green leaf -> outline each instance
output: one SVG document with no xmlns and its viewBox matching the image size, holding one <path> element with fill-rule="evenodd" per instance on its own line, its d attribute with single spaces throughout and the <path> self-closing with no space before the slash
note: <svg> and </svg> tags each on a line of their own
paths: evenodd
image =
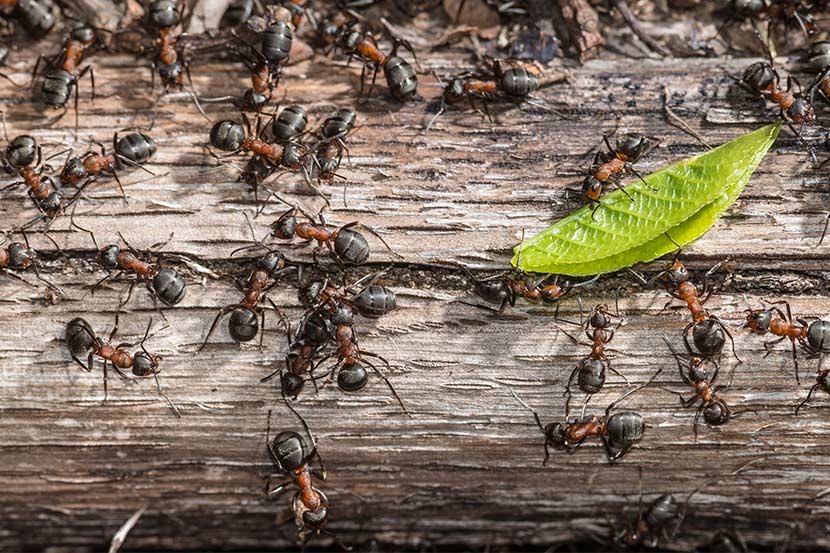
<svg viewBox="0 0 830 553">
<path fill-rule="evenodd" d="M 625 187 L 633 201 L 619 189 L 605 196 L 593 219 L 587 205 L 517 246 L 512 263 L 516 265 L 520 258 L 522 271 L 580 276 L 610 272 L 659 257 L 677 248 L 666 236 L 666 232 L 681 246 L 702 235 L 738 197 L 754 171 L 778 135 L 779 123 L 758 129 L 699 156 L 684 160 L 645 177 L 648 187 L 639 179 Z"/>
</svg>

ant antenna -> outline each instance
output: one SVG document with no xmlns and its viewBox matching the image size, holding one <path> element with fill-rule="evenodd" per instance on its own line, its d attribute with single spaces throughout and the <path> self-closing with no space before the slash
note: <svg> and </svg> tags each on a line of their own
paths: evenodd
<svg viewBox="0 0 830 553">
<path fill-rule="evenodd" d="M 643 384 L 631 390 L 626 392 L 616 400 L 609 405 L 606 410 L 606 416 L 608 416 L 612 408 L 619 404 L 621 402 L 628 397 L 646 387 L 653 381 L 657 378 L 656 377 L 664 370 L 661 368 L 652 375 L 650 379 Z"/>
</svg>

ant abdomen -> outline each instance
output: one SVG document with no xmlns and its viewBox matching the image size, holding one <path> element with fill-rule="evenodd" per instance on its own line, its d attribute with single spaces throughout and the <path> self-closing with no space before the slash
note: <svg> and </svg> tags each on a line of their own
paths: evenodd
<svg viewBox="0 0 830 553">
<path fill-rule="evenodd" d="M 156 153 L 157 149 L 155 141 L 149 136 L 143 133 L 130 133 L 120 138 L 116 144 L 115 149 L 117 154 L 121 157 L 138 164 L 146 162 Z"/>
<path fill-rule="evenodd" d="M 298 433 L 291 431 L 284 431 L 277 435 L 272 442 L 271 447 L 275 454 L 282 468 L 286 471 L 292 471 L 300 467 L 305 464 L 305 445 L 303 439 Z"/>
<path fill-rule="evenodd" d="M 239 342 L 247 342 L 255 338 L 258 332 L 258 318 L 255 312 L 245 307 L 237 307 L 231 314 L 228 326 L 229 332 L 233 339 Z"/>
<path fill-rule="evenodd" d="M 730 419 L 730 413 L 727 405 L 721 400 L 715 400 L 705 404 L 703 411 L 703 416 L 706 423 L 713 426 L 717 426 L 725 424 Z"/>
<path fill-rule="evenodd" d="M 506 95 L 515 98 L 524 98 L 528 96 L 539 88 L 539 82 L 537 77 L 525 68 L 521 67 L 514 67 L 504 72 L 501 76 L 501 81 L 500 86 Z"/>
<path fill-rule="evenodd" d="M 146 377 L 158 373 L 158 363 L 161 359 L 159 357 L 153 358 L 145 352 L 137 352 L 133 359 L 132 373 L 138 377 Z"/>
<path fill-rule="evenodd" d="M 360 314 L 367 318 L 379 318 L 389 312 L 396 308 L 396 297 L 393 291 L 385 287 L 377 285 L 369 285 L 359 292 L 354 298 L 354 304 Z"/>
<path fill-rule="evenodd" d="M 614 452 L 613 458 L 618 458 L 625 454 L 635 443 L 641 439 L 644 432 L 645 426 L 644 419 L 638 413 L 632 412 L 623 412 L 612 415 L 607 421 L 606 426 L 608 448 Z"/>
<path fill-rule="evenodd" d="M 391 56 L 385 63 L 383 68 L 389 90 L 396 99 L 404 101 L 414 96 L 417 90 L 417 76 L 410 63 L 398 56 Z"/>
<path fill-rule="evenodd" d="M 262 34 L 261 53 L 269 63 L 278 65 L 288 60 L 293 41 L 293 33 L 291 28 L 286 22 L 278 20 L 269 26 Z"/>
<path fill-rule="evenodd" d="M 290 105 L 282 110 L 274 122 L 265 129 L 264 133 L 266 137 L 277 142 L 284 142 L 290 140 L 295 137 L 304 132 L 308 122 L 308 118 L 306 110 L 301 105 Z"/>
<path fill-rule="evenodd" d="M 830 322 L 822 320 L 816 320 L 809 325 L 807 333 L 807 340 L 810 347 L 813 350 L 818 353 L 825 353 L 830 352 Z"/>
<path fill-rule="evenodd" d="M 210 135 L 210 142 L 212 146 L 220 150 L 229 152 L 236 151 L 240 149 L 246 137 L 246 133 L 242 125 L 230 120 L 223 120 L 216 123 L 211 130 Z"/>
<path fill-rule="evenodd" d="M 345 262 L 357 265 L 364 263 L 368 260 L 370 253 L 368 242 L 362 234 L 349 228 L 343 228 L 337 232 L 334 244 L 335 253 Z"/>
<path fill-rule="evenodd" d="M 659 528 L 669 521 L 677 517 L 678 511 L 678 504 L 676 499 L 670 494 L 666 494 L 655 499 L 650 506 L 646 514 L 645 519 L 649 526 L 653 528 Z"/>
<path fill-rule="evenodd" d="M 721 323 L 713 319 L 708 318 L 694 324 L 692 333 L 694 345 L 704 358 L 712 357 L 719 354 L 722 350 L 726 340 L 725 332 Z"/>
<path fill-rule="evenodd" d="M 35 161 L 37 157 L 38 147 L 37 143 L 34 137 L 27 135 L 22 135 L 13 139 L 9 144 L 6 151 L 6 160 L 11 166 L 18 169 L 32 165 Z"/>
<path fill-rule="evenodd" d="M 365 367 L 357 363 L 345 363 L 338 372 L 337 379 L 338 387 L 342 390 L 348 392 L 353 392 L 358 391 L 365 387 L 368 382 L 368 373 Z"/>
<path fill-rule="evenodd" d="M 75 318 L 68 323 L 66 330 L 66 339 L 69 350 L 73 355 L 80 356 L 86 354 L 92 347 L 95 340 L 93 331 L 90 324 L 82 318 Z"/>
<path fill-rule="evenodd" d="M 579 362 L 577 377 L 578 387 L 587 394 L 594 394 L 599 392 L 602 388 L 604 384 L 606 376 L 606 371 L 604 362 L 599 359 L 586 358 Z"/>
<path fill-rule="evenodd" d="M 161 301 L 168 305 L 175 305 L 181 302 L 186 293 L 186 284 L 182 276 L 176 270 L 169 268 L 158 270 L 158 272 L 153 279 L 153 289 Z"/>
</svg>

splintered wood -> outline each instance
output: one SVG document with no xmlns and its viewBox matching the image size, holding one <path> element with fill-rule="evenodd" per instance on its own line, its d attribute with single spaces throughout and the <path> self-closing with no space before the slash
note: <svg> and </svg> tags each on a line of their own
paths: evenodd
<svg viewBox="0 0 830 553">
<path fill-rule="evenodd" d="M 406 418 L 380 379 L 359 393 L 345 394 L 330 384 L 304 392 L 295 405 L 315 432 L 330 477 L 320 485 L 330 500 L 330 527 L 345 544 L 389 543 L 393 549 L 452 545 L 462 548 L 552 546 L 607 538 L 609 516 L 619 530 L 635 513 L 641 474 L 645 501 L 667 492 L 683 500 L 699 486 L 672 547 L 688 550 L 711 539 L 717 530 L 738 530 L 754 547 L 816 550 L 830 545 L 823 527 L 828 511 L 826 474 L 830 465 L 828 397 L 820 391 L 797 418 L 792 412 L 814 382 L 815 361 L 801 360 L 801 386 L 796 385 L 787 341 L 765 356 L 763 338 L 734 331 L 740 366 L 725 353 L 720 378 L 733 384 L 720 392 L 738 416 L 721 428 L 702 427 L 696 444 L 693 435 L 694 409 L 682 408 L 672 390 L 686 393 L 663 335 L 679 347 L 687 312 L 663 308 L 670 296 L 656 284 L 642 286 L 626 271 L 580 290 L 584 309 L 618 300 L 626 321 L 613 338 L 612 365 L 634 383 L 642 383 L 663 367 L 658 382 L 627 399 L 621 407 L 642 413 L 648 425 L 642 440 L 620 463 L 608 464 L 598 441 L 569 454 L 555 451 L 543 468 L 543 435 L 514 392 L 538 412 L 544 423 L 563 419 L 566 378 L 587 347 L 574 344 L 562 331 L 578 335 L 579 305 L 575 294 L 563 301 L 557 322 L 551 309 L 520 302 L 501 316 L 475 307 L 466 277 L 446 264 L 453 259 L 477 268 L 505 269 L 514 243 L 539 231 L 580 204 L 578 188 L 605 131 L 618 127 L 663 139 L 637 167 L 644 174 L 706 149 L 665 115 L 664 105 L 713 146 L 775 119 L 724 76 L 742 74 L 747 58 L 629 60 L 609 53 L 582 66 L 568 65 L 568 81 L 547 86 L 536 95 L 565 118 L 537 107 L 493 106 L 494 124 L 462 104 L 443 113 L 428 134 L 422 132 L 438 108 L 441 89 L 431 72 L 445 79 L 471 67 L 473 61 L 461 50 L 441 49 L 419 57 L 419 99 L 399 106 L 379 91 L 368 101 L 356 101 L 360 69 L 319 56 L 286 69 L 278 92 L 282 105 L 303 104 L 316 124 L 338 107 L 354 106 L 359 120 L 338 180 L 322 187 L 333 203 L 325 215 L 332 226 L 358 220 L 379 231 L 401 260 L 370 236 L 373 263 L 362 274 L 389 267 L 381 282 L 397 292 L 399 309 L 375 322 L 359 319 L 361 346 L 390 360 L 390 379 L 414 417 Z M 94 55 L 96 99 L 82 80 L 78 137 L 72 112 L 48 127 L 56 113 L 32 107 L 28 92 L 0 81 L 0 98 L 11 136 L 33 133 L 47 158 L 71 146 L 77 153 L 111 141 L 115 129 L 151 126 L 159 151 L 147 167 L 155 176 L 133 168 L 120 174 L 130 203 L 124 204 L 111 178 L 90 184 L 74 212 L 75 223 L 94 232 L 99 244 L 116 243 L 118 232 L 140 249 L 171 237 L 165 261 L 188 275 L 187 297 L 161 320 L 144 288 L 137 287 L 121 315 L 118 341 L 138 342 L 151 316 L 156 333 L 146 346 L 163 357 L 161 387 L 183 414 L 176 419 L 149 379 L 133 385 L 110 374 L 109 400 L 104 404 L 100 369 L 88 374 L 72 363 L 62 338 L 67 322 L 80 315 L 106 336 L 125 291 L 124 280 L 88 291 L 104 274 L 93 265 L 95 250 L 88 234 L 70 228 L 69 215 L 58 218 L 48 233 L 62 251 L 38 232 L 28 236 L 41 255 L 41 274 L 66 291 L 63 301 L 47 297 L 44 289 L 1 275 L 0 424 L 1 550 L 59 547 L 102 550 L 136 510 L 144 508 L 121 549 L 261 549 L 293 546 L 293 523 L 278 526 L 291 495 L 269 500 L 263 492 L 270 466 L 264 445 L 268 410 L 274 410 L 272 431 L 300 428 L 273 385 L 258 382 L 283 362 L 288 340 L 273 311 L 266 315 L 265 350 L 233 344 L 223 322 L 203 353 L 197 351 L 218 308 L 241 299 L 232 277 L 245 278 L 253 264 L 252 252 L 229 253 L 251 241 L 246 212 L 259 239 L 284 206 L 272 201 L 256 219 L 253 194 L 237 179 L 243 160 L 216 161 L 205 149 L 211 124 L 200 116 L 188 94 L 171 93 L 157 101 L 146 63 L 124 55 Z M 696 283 L 713 264 L 726 262 L 711 278 L 720 286 L 706 306 L 731 328 L 764 299 L 789 301 L 800 317 L 828 316 L 828 242 L 817 247 L 829 204 L 826 172 L 814 170 L 801 143 L 784 132 L 736 204 L 714 228 L 682 253 Z M 234 95 L 249 85 L 241 64 L 196 63 L 191 67 L 199 96 Z M 4 191 L 0 211 L 4 230 L 25 223 L 37 214 L 22 188 Z M 298 176 L 288 174 L 269 183 L 283 196 L 315 213 L 323 204 Z M 33 51 L 14 52 L 5 71 L 20 83 L 26 80 L 38 50 L 49 53 L 58 48 L 56 36 Z M 292 275 L 268 294 L 294 320 L 302 313 Z M 586 410 L 599 415 L 626 387 L 610 372 L 605 387 Z M 312 264 L 310 247 L 272 242 L 294 262 Z M 231 105 L 207 104 L 210 119 L 240 118 Z M 422 51 L 444 31 L 436 26 L 415 47 Z M 651 278 L 661 266 L 639 267 Z M 62 156 L 47 161 L 55 170 Z"/>
</svg>

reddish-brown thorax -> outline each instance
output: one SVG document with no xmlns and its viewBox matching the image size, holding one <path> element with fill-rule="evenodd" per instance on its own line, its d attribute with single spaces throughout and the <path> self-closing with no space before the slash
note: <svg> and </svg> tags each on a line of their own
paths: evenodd
<svg viewBox="0 0 830 553">
<path fill-rule="evenodd" d="M 610 178 L 612 174 L 618 174 L 622 172 L 626 162 L 618 157 L 616 157 L 599 166 L 595 171 L 594 176 L 597 180 L 606 181 Z"/>
<path fill-rule="evenodd" d="M 323 506 L 323 502 L 321 497 L 313 488 L 311 475 L 307 465 L 305 464 L 294 470 L 293 478 L 295 483 L 299 489 L 299 494 L 300 500 L 305 507 L 310 510 L 316 510 Z"/>
</svg>

